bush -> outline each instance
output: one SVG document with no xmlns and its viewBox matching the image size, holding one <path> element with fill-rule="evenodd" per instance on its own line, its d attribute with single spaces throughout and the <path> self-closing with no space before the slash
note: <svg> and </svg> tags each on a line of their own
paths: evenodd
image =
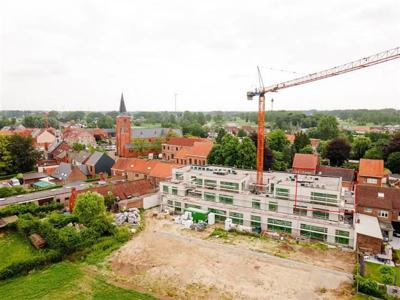
<svg viewBox="0 0 400 300">
<path fill-rule="evenodd" d="M 42 255 L 32 258 L 13 263 L 0 271 L 0 280 L 4 280 L 13 277 L 17 275 L 25 274 L 34 269 L 40 267 L 47 265 L 51 263 L 58 262 L 62 260 L 62 255 L 59 251 L 50 250 Z"/>
<path fill-rule="evenodd" d="M 70 214 L 64 214 L 57 212 L 53 212 L 49 215 L 48 220 L 49 222 L 57 228 L 61 228 L 65 226 L 70 223 L 75 223 L 79 221 L 79 219 L 76 215 Z"/>
<path fill-rule="evenodd" d="M 53 202 L 46 205 L 40 206 L 39 206 L 33 203 L 21 204 L 10 205 L 2 209 L 0 209 L 0 217 L 4 217 L 13 215 L 17 215 L 29 213 L 36 215 L 43 212 L 45 213 L 51 211 L 63 209 L 63 204 Z"/>
<path fill-rule="evenodd" d="M 385 297 L 385 293 L 380 289 L 378 283 L 373 280 L 368 278 L 364 278 L 361 276 L 357 275 L 355 279 L 356 279 L 356 283 L 358 283 L 358 291 L 359 291 L 368 295 L 376 297 L 383 298 Z"/>
<path fill-rule="evenodd" d="M 19 233 L 27 237 L 33 233 L 38 232 L 40 222 L 38 218 L 33 216 L 33 215 L 29 213 L 27 214 L 21 215 L 17 222 L 16 221 L 16 226 Z"/>
<path fill-rule="evenodd" d="M 392 285 L 394 283 L 394 279 L 393 275 L 387 274 L 382 274 L 381 277 L 382 282 L 386 284 Z"/>
<path fill-rule="evenodd" d="M 26 192 L 26 190 L 21 186 L 14 186 L 10 187 L 4 187 L 0 188 L 0 198 L 2 198 L 14 196 L 27 193 Z"/>
</svg>

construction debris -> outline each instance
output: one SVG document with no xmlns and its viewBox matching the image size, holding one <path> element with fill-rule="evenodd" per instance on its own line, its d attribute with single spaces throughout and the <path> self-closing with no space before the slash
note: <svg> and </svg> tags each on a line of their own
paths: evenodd
<svg viewBox="0 0 400 300">
<path fill-rule="evenodd" d="M 122 213 L 119 213 L 115 215 L 115 222 L 117 225 L 121 225 L 125 223 L 127 223 L 133 225 L 139 225 L 141 218 L 139 209 L 135 208 L 129 208 L 128 210 Z"/>
</svg>

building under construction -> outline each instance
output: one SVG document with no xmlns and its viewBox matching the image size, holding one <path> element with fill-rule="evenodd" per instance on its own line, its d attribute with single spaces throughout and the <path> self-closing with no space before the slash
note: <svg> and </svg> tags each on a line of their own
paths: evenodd
<svg viewBox="0 0 400 300">
<path fill-rule="evenodd" d="M 274 232 L 284 232 L 295 236 L 315 239 L 334 244 L 354 248 L 354 235 L 353 224 L 354 198 L 351 192 L 342 189 L 342 178 L 311 175 L 306 175 L 278 172 L 263 172 L 265 190 L 260 191 L 256 187 L 257 177 L 255 171 L 243 170 L 213 166 L 187 166 L 173 171 L 173 181 L 160 183 L 160 191 L 162 195 L 162 207 L 168 207 L 179 214 L 189 207 L 200 209 L 215 213 L 216 221 L 223 221 L 227 218 L 232 219 L 233 223 L 241 225 L 246 229 L 255 232 L 265 231 Z"/>
</svg>

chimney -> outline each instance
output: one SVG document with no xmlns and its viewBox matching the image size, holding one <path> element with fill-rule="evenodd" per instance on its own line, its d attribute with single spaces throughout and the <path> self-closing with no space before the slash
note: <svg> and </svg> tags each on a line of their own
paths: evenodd
<svg viewBox="0 0 400 300">
<path fill-rule="evenodd" d="M 74 186 L 71 190 L 71 193 L 69 201 L 69 212 L 72 213 L 73 211 L 74 206 L 76 198 L 77 198 L 77 191 L 75 187 Z"/>
</svg>

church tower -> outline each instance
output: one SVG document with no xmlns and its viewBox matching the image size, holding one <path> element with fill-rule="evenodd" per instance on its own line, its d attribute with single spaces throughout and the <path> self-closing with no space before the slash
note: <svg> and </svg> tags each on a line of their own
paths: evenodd
<svg viewBox="0 0 400 300">
<path fill-rule="evenodd" d="M 125 104 L 123 94 L 121 94 L 120 106 L 119 110 L 119 114 L 116 119 L 116 142 L 117 156 L 122 157 L 128 157 L 128 150 L 126 145 L 131 143 L 131 120 L 127 113 Z"/>
</svg>

